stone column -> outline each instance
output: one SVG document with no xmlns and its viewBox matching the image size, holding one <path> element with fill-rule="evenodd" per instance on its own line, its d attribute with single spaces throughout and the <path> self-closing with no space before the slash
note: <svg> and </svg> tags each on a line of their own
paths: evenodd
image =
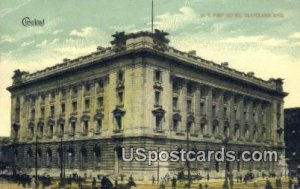
<svg viewBox="0 0 300 189">
<path fill-rule="evenodd" d="M 195 88 L 194 97 L 194 102 L 193 100 L 194 108 L 195 121 L 194 125 L 195 129 L 195 133 L 197 134 L 199 133 L 200 123 L 201 118 L 200 113 L 200 87 L 198 84 Z"/>
<path fill-rule="evenodd" d="M 83 132 L 83 123 L 81 119 L 83 114 L 84 108 L 84 85 L 82 84 L 78 86 L 78 90 L 77 105 L 77 113 L 78 111 L 77 122 L 78 124 L 76 126 L 76 136 L 77 134 L 78 132 L 79 136 L 81 136 Z"/>
<path fill-rule="evenodd" d="M 185 132 L 186 131 L 187 121 L 187 114 L 188 116 L 187 111 L 187 83 L 186 81 L 182 81 L 181 86 L 181 90 L 179 98 L 179 106 L 182 118 L 180 126 L 181 126 L 180 130 L 181 132 Z"/>
<path fill-rule="evenodd" d="M 207 87 L 206 85 L 205 90 L 208 90 L 204 93 L 206 93 L 205 104 L 205 114 L 207 118 L 207 133 L 210 137 L 212 133 L 212 88 L 208 86 Z"/>
</svg>

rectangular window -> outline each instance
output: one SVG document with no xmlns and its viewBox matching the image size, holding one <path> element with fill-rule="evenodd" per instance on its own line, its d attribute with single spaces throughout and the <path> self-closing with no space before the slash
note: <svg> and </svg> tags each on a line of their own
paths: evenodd
<svg viewBox="0 0 300 189">
<path fill-rule="evenodd" d="M 31 119 L 35 119 L 35 109 L 32 109 L 31 112 Z"/>
<path fill-rule="evenodd" d="M 216 117 L 216 105 L 213 105 L 212 108 L 212 116 L 215 117 Z"/>
<path fill-rule="evenodd" d="M 193 88 L 192 84 L 189 83 L 187 86 L 187 92 L 190 96 L 193 92 Z"/>
<path fill-rule="evenodd" d="M 85 108 L 87 111 L 90 107 L 90 100 L 89 99 L 85 99 L 84 105 L 85 103 Z"/>
<path fill-rule="evenodd" d="M 73 97 L 77 95 L 78 91 L 76 87 L 73 87 L 72 92 Z"/>
<path fill-rule="evenodd" d="M 187 100 L 187 110 L 188 112 L 192 112 L 192 101 L 191 100 Z"/>
<path fill-rule="evenodd" d="M 176 109 L 178 108 L 178 97 L 173 97 L 173 108 Z"/>
<path fill-rule="evenodd" d="M 89 125 L 88 121 L 84 121 L 84 126 L 83 130 L 84 128 L 83 132 L 85 135 L 88 134 L 88 129 Z"/>
<path fill-rule="evenodd" d="M 117 78 L 117 82 L 122 82 L 124 79 L 124 72 L 123 71 L 119 71 L 118 74 Z"/>
<path fill-rule="evenodd" d="M 223 117 L 226 118 L 227 116 L 227 111 L 228 113 L 227 108 L 228 107 L 224 107 L 223 110 Z"/>
<path fill-rule="evenodd" d="M 74 112 L 78 111 L 77 110 L 77 101 L 73 101 L 72 104 L 73 113 Z"/>
<path fill-rule="evenodd" d="M 234 109 L 234 119 L 237 120 L 238 120 L 238 114 L 237 109 Z"/>
<path fill-rule="evenodd" d="M 205 105 L 202 101 L 200 104 L 200 115 L 204 115 L 205 112 L 204 107 L 205 109 Z"/>
<path fill-rule="evenodd" d="M 51 95 L 51 100 L 55 100 L 55 92 L 52 92 Z"/>
<path fill-rule="evenodd" d="M 160 104 L 160 93 L 161 92 L 157 91 L 155 93 L 155 105 L 159 106 Z"/>
<path fill-rule="evenodd" d="M 50 107 L 51 116 L 54 117 L 55 111 L 55 107 L 53 106 Z"/>
<path fill-rule="evenodd" d="M 62 113 L 65 113 L 65 104 L 63 102 L 61 105 L 61 109 Z"/>
<path fill-rule="evenodd" d="M 158 116 L 154 117 L 156 118 L 155 122 L 156 120 L 155 124 L 156 122 L 156 128 L 157 130 L 161 130 L 162 128 L 162 117 Z"/>
<path fill-rule="evenodd" d="M 173 130 L 176 131 L 178 130 L 178 120 L 174 119 L 173 120 Z"/>
<path fill-rule="evenodd" d="M 61 92 L 61 96 L 64 100 L 66 97 L 66 90 L 62 90 Z"/>
<path fill-rule="evenodd" d="M 161 71 L 157 70 L 155 70 L 154 76 L 155 82 L 161 82 L 162 78 L 161 73 Z"/>
<path fill-rule="evenodd" d="M 87 84 L 85 86 L 85 91 L 88 92 L 90 91 L 90 86 L 91 85 Z"/>
<path fill-rule="evenodd" d="M 103 97 L 98 97 L 98 107 L 101 108 L 103 107 Z"/>
<path fill-rule="evenodd" d="M 119 104 L 123 104 L 123 92 L 118 92 L 118 98 Z"/>
<path fill-rule="evenodd" d="M 102 127 L 102 119 L 97 119 L 97 131 L 100 131 Z"/>
<path fill-rule="evenodd" d="M 41 107 L 41 117 L 44 117 L 45 113 L 45 108 L 43 107 Z"/>
</svg>

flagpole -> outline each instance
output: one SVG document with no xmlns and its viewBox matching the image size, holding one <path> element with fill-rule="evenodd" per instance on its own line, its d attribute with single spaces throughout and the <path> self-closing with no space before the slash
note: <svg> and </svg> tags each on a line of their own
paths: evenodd
<svg viewBox="0 0 300 189">
<path fill-rule="evenodd" d="M 153 19 L 154 9 L 154 4 L 153 0 L 152 0 L 152 4 L 151 15 L 151 30 L 153 34 L 153 25 L 154 17 Z"/>
</svg>

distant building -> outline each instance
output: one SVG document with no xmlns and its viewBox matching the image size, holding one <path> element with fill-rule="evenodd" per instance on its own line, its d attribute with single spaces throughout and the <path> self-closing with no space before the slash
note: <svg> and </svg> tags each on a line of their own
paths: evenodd
<svg viewBox="0 0 300 189">
<path fill-rule="evenodd" d="M 168 45 L 167 33 L 156 29 L 155 33 L 143 32 L 127 34 L 123 32 L 113 35 L 112 46 L 107 48 L 99 47 L 96 52 L 72 60 L 64 59 L 62 63 L 33 73 L 16 70 L 13 79 L 13 85 L 8 88 L 11 93 L 11 135 L 15 145 L 15 161 L 23 171 L 33 170 L 36 161 L 40 173 L 59 174 L 62 168 L 67 175 L 74 172 L 92 174 L 133 175 L 135 179 L 151 179 L 152 175 L 178 174 L 181 170 L 187 173 L 187 162 L 161 162 L 149 167 L 147 162 L 122 162 L 122 146 L 126 149 L 144 147 L 148 150 L 179 150 L 187 148 L 187 141 L 191 150 L 219 150 L 223 145 L 224 138 L 228 139 L 228 148 L 240 152 L 244 150 L 277 150 L 281 155 L 284 147 L 284 140 L 282 135 L 284 118 L 283 109 L 284 105 L 283 100 L 286 95 L 282 88 L 283 83 L 281 79 L 271 79 L 267 81 L 255 77 L 253 72 L 245 73 L 229 68 L 227 63 L 217 64 L 199 57 L 192 51 L 186 53 L 173 48 Z M 276 162 L 247 162 L 191 162 L 190 169 L 192 174 L 206 175 L 209 171 L 211 177 L 222 177 L 226 168 L 236 174 L 244 174 L 248 172 L 276 172 Z"/>
<path fill-rule="evenodd" d="M 286 157 L 288 160 L 288 167 L 291 174 L 296 174 L 298 169 L 298 174 L 300 174 L 300 123 L 300 107 L 296 108 L 289 108 L 284 110 L 285 118 L 285 133 L 286 153 Z"/>
</svg>

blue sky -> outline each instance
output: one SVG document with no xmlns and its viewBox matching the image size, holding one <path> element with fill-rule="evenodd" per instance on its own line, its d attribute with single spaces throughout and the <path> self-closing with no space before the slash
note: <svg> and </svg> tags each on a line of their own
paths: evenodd
<svg viewBox="0 0 300 189">
<path fill-rule="evenodd" d="M 300 106 L 300 78 L 299 74 L 300 66 L 300 0 L 238 0 L 154 0 L 154 27 L 169 32 L 170 45 L 182 51 L 196 50 L 198 56 L 217 62 L 229 62 L 229 66 L 245 72 L 254 71 L 257 76 L 265 79 L 281 77 L 285 79 L 284 89 L 291 94 L 285 100 L 286 107 Z M 14 69 L 18 68 L 32 72 L 61 62 L 63 58 L 74 58 L 95 51 L 97 46 L 109 46 L 111 35 L 117 31 L 134 32 L 142 30 L 151 30 L 151 0 L 91 0 L 87 1 L 77 0 L 67 0 L 63 1 L 57 0 L 1 0 L 0 5 L 0 94 L 0 102 L 3 107 L 0 111 L 0 118 L 2 122 L 0 135 L 9 135 L 9 123 L 10 97 L 5 88 L 11 84 L 11 77 Z M 24 27 L 21 23 L 21 19 L 28 16 L 32 19 L 44 19 L 46 24 L 42 27 Z"/>
</svg>

